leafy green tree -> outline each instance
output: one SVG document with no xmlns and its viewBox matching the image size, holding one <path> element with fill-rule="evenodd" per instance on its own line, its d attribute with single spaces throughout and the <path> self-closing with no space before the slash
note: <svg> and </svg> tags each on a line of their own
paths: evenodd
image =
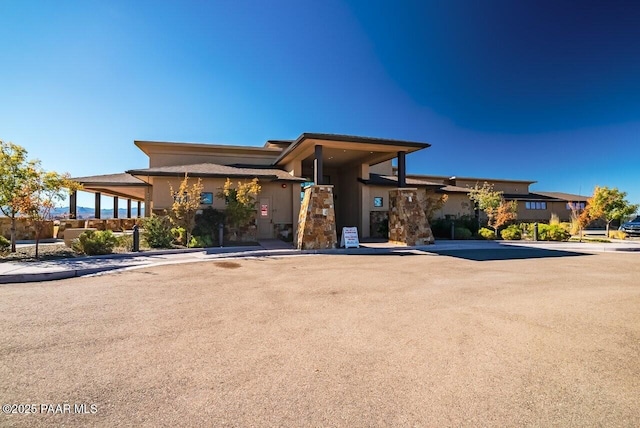
<svg viewBox="0 0 640 428">
<path fill-rule="evenodd" d="M 174 191 L 173 187 L 170 183 L 170 190 L 174 201 L 172 205 L 170 217 L 172 223 L 185 229 L 185 238 L 184 245 L 188 244 L 195 225 L 195 216 L 201 205 L 201 194 L 203 189 L 202 180 L 198 178 L 197 182 L 189 186 L 189 179 L 186 173 L 184 178 L 181 182 L 177 191 Z"/>
<path fill-rule="evenodd" d="M 514 220 L 517 216 L 517 203 L 513 201 L 508 202 L 504 199 L 502 191 L 495 191 L 492 184 L 485 182 L 481 188 L 477 183 L 468 193 L 470 199 L 477 205 L 479 209 L 485 213 L 487 217 L 487 224 L 494 229 L 494 234 L 497 238 L 497 232 L 499 228 L 510 221 Z"/>
<path fill-rule="evenodd" d="M 11 252 L 16 252 L 16 218 L 20 213 L 21 195 L 26 186 L 36 177 L 39 164 L 38 160 L 28 160 L 26 149 L 13 143 L 0 140 L 0 209 L 4 215 L 11 219 Z"/>
<path fill-rule="evenodd" d="M 586 215 L 590 220 L 601 219 L 606 221 L 606 232 L 608 238 L 611 221 L 620 220 L 637 212 L 639 206 L 636 204 L 631 204 L 625 199 L 628 193 L 620 191 L 616 188 L 612 188 L 596 186 L 592 197 L 588 199 L 585 211 Z"/>
</svg>

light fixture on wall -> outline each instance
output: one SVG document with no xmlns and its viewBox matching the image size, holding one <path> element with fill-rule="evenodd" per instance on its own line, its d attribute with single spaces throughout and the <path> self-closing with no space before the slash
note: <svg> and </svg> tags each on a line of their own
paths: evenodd
<svg viewBox="0 0 640 428">
<path fill-rule="evenodd" d="M 281 186 L 283 189 L 286 188 L 287 188 L 287 184 L 286 183 L 282 183 Z"/>
</svg>

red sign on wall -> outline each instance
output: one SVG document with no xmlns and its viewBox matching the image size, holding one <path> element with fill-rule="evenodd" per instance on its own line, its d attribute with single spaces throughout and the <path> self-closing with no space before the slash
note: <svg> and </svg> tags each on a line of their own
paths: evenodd
<svg viewBox="0 0 640 428">
<path fill-rule="evenodd" d="M 261 204 L 260 207 L 261 216 L 264 217 L 268 217 L 268 204 Z"/>
</svg>

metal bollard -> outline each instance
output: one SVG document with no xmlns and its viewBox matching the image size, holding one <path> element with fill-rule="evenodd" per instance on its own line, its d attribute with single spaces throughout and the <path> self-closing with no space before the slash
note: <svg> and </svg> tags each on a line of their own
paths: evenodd
<svg viewBox="0 0 640 428">
<path fill-rule="evenodd" d="M 222 247 L 223 247 L 223 240 L 224 226 L 221 222 L 219 225 L 218 231 L 219 235 L 219 246 Z"/>
<path fill-rule="evenodd" d="M 133 229 L 133 247 L 132 251 L 135 252 L 139 252 L 139 244 L 140 240 L 139 233 L 139 226 L 134 224 Z"/>
<path fill-rule="evenodd" d="M 534 224 L 533 235 L 533 239 L 534 241 L 538 241 L 538 224 L 536 221 Z"/>
</svg>

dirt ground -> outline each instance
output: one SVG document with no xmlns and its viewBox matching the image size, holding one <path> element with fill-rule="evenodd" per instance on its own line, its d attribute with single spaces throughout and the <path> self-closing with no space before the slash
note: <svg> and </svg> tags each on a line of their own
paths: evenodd
<svg viewBox="0 0 640 428">
<path fill-rule="evenodd" d="M 475 261 L 473 257 L 428 255 L 384 256 L 312 256 L 213 262 L 158 267 L 101 276 L 45 283 L 0 286 L 0 404 L 34 404 L 35 414 L 0 414 L 1 426 L 352 426 L 640 426 L 640 254 L 623 253 L 592 255 Z M 69 403 L 70 411 L 52 406 Z"/>
</svg>

